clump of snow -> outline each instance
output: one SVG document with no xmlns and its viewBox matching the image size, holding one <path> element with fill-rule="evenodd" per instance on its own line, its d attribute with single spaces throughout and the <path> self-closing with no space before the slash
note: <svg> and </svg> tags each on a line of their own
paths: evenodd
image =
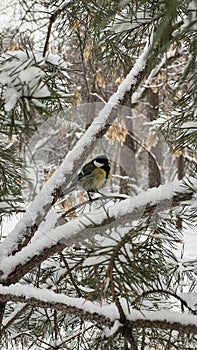
<svg viewBox="0 0 197 350">
<path fill-rule="evenodd" d="M 10 51 L 1 56 L 0 79 L 0 84 L 3 89 L 3 98 L 5 102 L 4 108 L 9 113 L 15 106 L 19 98 L 26 98 L 29 102 L 29 98 L 36 106 L 40 104 L 39 99 L 46 98 L 50 96 L 50 92 L 45 82 L 45 73 L 43 67 L 48 63 L 53 65 L 60 66 L 64 69 L 64 75 L 66 76 L 65 72 L 66 64 L 61 57 L 57 55 L 49 54 L 45 57 L 44 57 L 39 54 L 35 54 L 32 52 L 14 51 Z"/>
<path fill-rule="evenodd" d="M 112 327 L 111 328 L 107 327 L 104 329 L 104 336 L 108 338 L 109 337 L 113 336 L 118 330 L 120 328 L 121 324 L 119 321 L 120 320 L 115 320 L 115 321 Z"/>
<path fill-rule="evenodd" d="M 193 310 L 197 311 L 197 293 L 193 292 L 194 293 L 181 293 L 179 294 L 180 298 L 186 302 L 188 306 L 189 307 Z"/>
<path fill-rule="evenodd" d="M 1 57 L 0 80 L 3 90 L 4 88 L 3 97 L 5 103 L 4 107 L 7 112 L 10 112 L 15 106 L 19 98 L 31 98 L 33 104 L 36 98 L 45 98 L 50 96 L 50 93 L 46 85 L 43 81 L 44 75 L 45 74 L 39 66 L 36 66 L 37 62 L 33 57 L 29 58 L 26 53 L 22 52 L 13 52 L 9 53 L 9 52 Z"/>
</svg>

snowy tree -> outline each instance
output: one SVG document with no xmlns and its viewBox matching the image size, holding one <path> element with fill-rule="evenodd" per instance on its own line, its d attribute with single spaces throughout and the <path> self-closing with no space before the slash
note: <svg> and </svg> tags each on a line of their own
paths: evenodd
<svg viewBox="0 0 197 350">
<path fill-rule="evenodd" d="M 66 1 L 17 1 L 14 8 L 19 19 L 17 30 L 9 27 L 1 33 L 1 47 L 0 86 L 1 90 L 0 137 L 0 164 L 1 186 L 0 191 L 2 231 L 0 247 L 0 316 L 2 348 L 37 349 L 167 349 L 195 349 L 197 337 L 196 256 L 185 257 L 183 240 L 189 231 L 196 236 L 196 138 L 197 134 L 196 111 L 196 4 L 192 1 L 100 1 Z M 85 193 L 77 191 L 60 201 L 63 190 L 68 187 L 85 162 L 104 151 L 111 160 L 113 175 L 112 184 L 104 196 L 96 194 L 91 203 Z M 10 233 L 7 228 L 14 221 L 18 221 Z"/>
</svg>

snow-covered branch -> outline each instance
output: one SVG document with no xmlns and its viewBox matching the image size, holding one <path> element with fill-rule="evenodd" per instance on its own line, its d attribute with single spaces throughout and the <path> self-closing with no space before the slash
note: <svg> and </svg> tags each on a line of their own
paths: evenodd
<svg viewBox="0 0 197 350">
<path fill-rule="evenodd" d="M 0 296 L 3 303 L 8 301 L 25 303 L 32 306 L 50 308 L 83 318 L 95 322 L 100 325 L 109 327 L 120 318 L 120 316 L 116 306 L 114 303 L 108 304 L 97 304 L 83 298 L 68 297 L 62 293 L 58 294 L 50 290 L 37 288 L 18 284 L 16 285 L 12 285 L 8 287 L 0 287 Z M 122 327 L 129 329 L 134 328 L 146 328 L 144 327 L 152 328 L 174 330 L 180 332 L 197 334 L 197 317 L 193 315 L 188 314 L 163 310 L 157 311 L 149 311 L 143 310 L 143 312 L 130 308 L 129 309 L 125 299 L 120 299 L 125 315 L 125 324 L 120 324 L 120 331 Z"/>
<path fill-rule="evenodd" d="M 110 305 L 105 304 L 105 305 L 94 304 L 94 303 L 83 298 L 70 297 L 65 295 L 62 293 L 59 294 L 45 288 L 42 289 L 18 284 L 16 285 L 12 285 L 8 287 L 0 287 L 0 293 L 1 301 L 4 302 L 10 301 L 17 302 L 26 303 L 33 306 L 48 308 L 52 308 L 66 313 L 76 315 L 80 317 L 85 317 L 90 320 L 94 320 L 94 316 L 99 324 L 103 324 L 110 325 L 113 320 L 119 318 L 119 314 L 115 305 L 114 304 Z"/>
<path fill-rule="evenodd" d="M 166 65 L 167 61 L 178 56 L 176 50 L 173 50 L 166 53 L 165 54 L 162 59 L 153 69 L 146 80 L 143 84 L 143 86 L 139 86 L 132 96 L 132 103 L 133 105 L 139 102 L 139 101 L 142 97 L 145 91 L 151 82 L 157 75 L 160 71 L 162 67 Z M 181 53 L 178 54 L 179 56 Z"/>
<path fill-rule="evenodd" d="M 46 225 L 44 230 L 40 230 L 34 240 L 19 252 L 13 256 L 5 257 L 1 259 L 0 271 L 1 281 L 7 285 L 17 282 L 23 276 L 33 268 L 52 255 L 62 250 L 66 247 L 82 242 L 87 239 L 93 237 L 97 234 L 103 234 L 125 223 L 148 216 L 152 216 L 153 220 L 158 213 L 184 202 L 192 199 L 193 191 L 184 185 L 184 181 L 176 180 L 166 185 L 162 185 L 157 188 L 152 188 L 136 196 L 111 205 L 107 208 L 100 208 L 80 216 L 70 221 L 63 225 L 48 231 Z M 197 185 L 195 180 L 192 178 L 194 188 Z"/>
<path fill-rule="evenodd" d="M 13 255 L 29 242 L 48 212 L 59 196 L 61 191 L 61 187 L 71 182 L 72 178 L 72 174 L 76 174 L 97 142 L 105 133 L 112 123 L 116 116 L 116 114 L 112 115 L 113 110 L 122 100 L 126 92 L 130 90 L 134 92 L 145 74 L 145 69 L 147 60 L 151 47 L 150 38 L 147 38 L 147 43 L 142 53 L 125 79 L 119 86 L 116 93 L 114 93 L 95 119 L 87 131 L 72 150 L 68 154 L 65 159 L 60 168 L 58 168 L 50 179 L 49 179 L 35 199 L 29 206 L 21 221 L 17 224 L 15 228 L 0 245 L 0 256 Z"/>
</svg>

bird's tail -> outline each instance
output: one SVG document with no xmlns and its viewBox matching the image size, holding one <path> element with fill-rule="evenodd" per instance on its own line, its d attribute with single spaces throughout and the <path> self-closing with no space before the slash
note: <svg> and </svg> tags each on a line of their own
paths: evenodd
<svg viewBox="0 0 197 350">
<path fill-rule="evenodd" d="M 63 186 L 62 189 L 62 193 L 60 197 L 61 198 L 65 197 L 65 196 L 73 191 L 77 188 L 78 181 L 78 177 L 77 177 L 75 178 L 74 178 L 70 186 L 69 187 Z"/>
</svg>

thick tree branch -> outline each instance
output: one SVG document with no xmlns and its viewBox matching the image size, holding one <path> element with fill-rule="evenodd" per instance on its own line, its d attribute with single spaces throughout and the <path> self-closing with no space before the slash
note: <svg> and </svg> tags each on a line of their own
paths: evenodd
<svg viewBox="0 0 197 350">
<path fill-rule="evenodd" d="M 33 236 L 41 223 L 52 206 L 57 200 L 60 195 L 61 187 L 71 182 L 72 178 L 72 174 L 76 174 L 87 158 L 87 154 L 91 154 L 90 153 L 97 142 L 106 132 L 116 117 L 116 113 L 111 113 L 114 109 L 124 98 L 125 94 L 129 91 L 134 92 L 139 84 L 143 79 L 146 73 L 146 65 L 151 46 L 149 37 L 144 50 L 123 82 L 119 86 L 116 93 L 111 96 L 109 100 L 100 112 L 86 132 L 73 149 L 73 150 L 69 152 L 61 166 L 56 170 L 52 176 L 43 187 L 32 203 L 31 203 L 23 217 L 16 227 L 0 245 L 0 257 L 5 255 L 9 256 L 14 254 L 27 244 Z"/>
<path fill-rule="evenodd" d="M 110 305 L 101 306 L 90 301 L 86 301 L 86 299 L 82 298 L 68 297 L 62 293 L 60 294 L 54 292 L 45 288 L 41 289 L 33 287 L 26 286 L 22 285 L 13 285 L 8 287 L 0 287 L 0 297 L 2 302 L 8 302 L 8 301 L 25 303 L 33 306 L 53 309 L 58 311 L 62 311 L 67 314 L 71 314 L 80 317 L 85 317 L 86 319 L 94 321 L 101 325 L 104 324 L 111 326 L 112 320 L 106 315 L 110 314 L 111 309 L 116 317 L 118 317 L 118 312 L 115 306 L 111 307 Z"/>
<path fill-rule="evenodd" d="M 5 285 L 9 285 L 16 282 L 35 267 L 52 255 L 63 250 L 65 247 L 82 242 L 87 239 L 93 237 L 97 234 L 102 234 L 128 222 L 148 216 L 152 217 L 153 223 L 158 213 L 177 206 L 181 203 L 192 199 L 193 192 L 185 187 L 181 187 L 182 181 L 178 181 L 170 184 L 161 186 L 147 191 L 133 198 L 127 199 L 119 203 L 114 204 L 106 211 L 102 209 L 100 213 L 95 215 L 91 212 L 72 220 L 64 225 L 58 227 L 45 234 L 42 230 L 40 238 L 33 241 L 28 246 L 23 248 L 17 255 L 3 258 L 1 262 L 1 283 Z M 154 193 L 154 199 L 152 196 Z"/>
<path fill-rule="evenodd" d="M 15 285 L 17 286 L 4 287 L 0 287 L 0 297 L 3 302 L 8 302 L 8 301 L 25 303 L 32 306 L 54 309 L 69 314 L 84 318 L 89 321 L 96 322 L 98 325 L 111 327 L 115 321 L 119 320 L 120 317 L 115 304 L 101 305 L 95 304 L 82 298 L 76 298 L 68 297 L 63 294 L 58 294 L 50 290 L 26 286 L 24 291 L 24 285 Z M 126 316 L 124 324 L 120 324 L 120 332 L 135 328 L 148 328 L 168 330 L 172 330 L 186 334 L 197 334 L 197 317 L 193 315 L 183 314 L 177 312 L 167 311 L 148 311 L 144 310 L 141 312 L 132 308 L 131 312 L 125 312 Z"/>
</svg>

